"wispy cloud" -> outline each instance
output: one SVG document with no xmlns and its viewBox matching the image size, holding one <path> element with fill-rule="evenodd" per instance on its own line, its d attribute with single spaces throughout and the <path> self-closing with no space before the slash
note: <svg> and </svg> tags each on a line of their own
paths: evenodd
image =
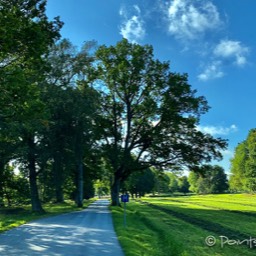
<svg viewBox="0 0 256 256">
<path fill-rule="evenodd" d="M 121 20 L 121 24 L 119 28 L 119 33 L 125 38 L 134 43 L 140 43 L 144 38 L 146 34 L 146 22 L 155 20 L 151 15 L 161 15 L 163 19 L 168 35 L 174 37 L 181 46 L 184 52 L 194 53 L 201 65 L 199 65 L 199 71 L 197 76 L 198 80 L 205 82 L 214 79 L 218 79 L 226 75 L 227 71 L 226 67 L 231 66 L 242 67 L 247 64 L 250 51 L 249 47 L 237 40 L 227 39 L 223 38 L 223 33 L 227 32 L 228 27 L 227 18 L 223 13 L 219 11 L 213 0 L 156 0 L 157 5 L 150 5 L 142 9 L 137 5 L 130 6 L 127 4 L 120 8 L 119 13 Z"/>
<path fill-rule="evenodd" d="M 198 126 L 197 129 L 202 132 L 205 133 L 211 134 L 212 136 L 219 135 L 227 135 L 234 132 L 238 131 L 237 125 L 233 124 L 229 127 L 217 126 Z"/>
<path fill-rule="evenodd" d="M 167 19 L 169 32 L 177 38 L 183 40 L 183 41 L 196 39 L 201 36 L 208 31 L 218 29 L 222 24 L 219 13 L 215 5 L 211 2 L 206 0 L 202 1 L 186 0 L 173 0 L 168 4 L 167 9 Z"/>
<path fill-rule="evenodd" d="M 248 63 L 248 57 L 250 49 L 239 41 L 220 38 L 219 33 L 220 31 L 224 32 L 227 27 L 224 16 L 222 16 L 217 7 L 212 0 L 170 0 L 163 4 L 161 9 L 165 14 L 167 26 L 169 34 L 178 40 L 187 50 L 194 51 L 197 53 L 201 51 L 198 49 L 204 49 L 204 45 L 208 46 L 206 51 L 202 54 L 198 56 L 204 64 L 200 71 L 197 77 L 200 81 L 206 81 L 223 77 L 225 74 L 224 70 L 226 65 L 234 65 L 238 67 L 242 67 Z"/>
<path fill-rule="evenodd" d="M 202 73 L 198 75 L 198 79 L 202 81 L 206 81 L 212 79 L 220 78 L 224 76 L 224 72 L 222 70 L 222 63 L 219 61 L 213 61 L 213 62 L 207 65 Z"/>
<path fill-rule="evenodd" d="M 137 43 L 142 40 L 145 36 L 146 33 L 143 19 L 141 15 L 141 11 L 138 5 L 134 5 L 133 8 L 133 13 L 135 14 L 130 15 L 130 13 L 123 7 L 120 9 L 119 14 L 122 18 L 122 23 L 120 27 L 120 34 L 131 42 L 133 43 Z"/>
<path fill-rule="evenodd" d="M 234 65 L 238 67 L 242 67 L 248 63 L 247 58 L 250 50 L 249 47 L 242 45 L 242 43 L 238 41 L 224 39 L 219 41 L 219 43 L 212 47 L 212 50 L 210 50 L 208 56 L 212 59 L 209 64 L 205 64 L 203 71 L 198 75 L 198 79 L 202 81 L 205 81 L 223 77 L 224 73 L 223 68 L 224 70 L 225 65 L 232 63 Z"/>
<path fill-rule="evenodd" d="M 247 59 L 246 58 L 249 52 L 249 48 L 245 46 L 242 45 L 241 42 L 237 41 L 227 40 L 221 40 L 219 44 L 217 44 L 213 52 L 213 54 L 217 57 L 224 59 L 228 59 L 233 60 L 233 63 L 238 66 L 240 67 L 245 65 L 247 63 Z"/>
</svg>

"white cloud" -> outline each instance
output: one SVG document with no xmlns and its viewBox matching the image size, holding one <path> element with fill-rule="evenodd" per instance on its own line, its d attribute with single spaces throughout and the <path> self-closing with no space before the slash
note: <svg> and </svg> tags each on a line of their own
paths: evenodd
<svg viewBox="0 0 256 256">
<path fill-rule="evenodd" d="M 212 62 L 205 67 L 203 72 L 202 73 L 198 75 L 198 79 L 202 81 L 206 81 L 212 79 L 220 78 L 224 76 L 224 72 L 222 70 L 224 67 L 225 61 L 228 61 L 239 67 L 243 67 L 247 62 L 247 56 L 249 53 L 249 48 L 241 44 L 242 43 L 238 41 L 228 40 L 221 40 L 218 44 L 213 47 L 209 54 L 210 55 L 211 55 Z"/>
<path fill-rule="evenodd" d="M 221 64 L 223 64 L 219 61 L 213 61 L 212 63 L 207 66 L 206 67 L 202 73 L 198 75 L 198 79 L 202 81 L 206 81 L 212 79 L 220 78 L 224 76 L 224 74 L 222 70 L 221 69 Z"/>
<path fill-rule="evenodd" d="M 238 130 L 237 126 L 233 124 L 229 127 L 215 126 L 198 126 L 197 129 L 202 132 L 205 133 L 211 134 L 212 136 L 217 135 L 227 135 L 231 133 L 236 132 Z"/>
<path fill-rule="evenodd" d="M 202 0 L 197 1 L 191 0 L 174 0 L 169 3 L 167 12 L 167 16 L 169 32 L 177 38 L 184 40 L 188 40 L 195 39 L 202 35 L 209 30 L 214 30 L 219 28 L 222 24 L 219 13 L 215 5 L 210 1 L 206 0 L 202 1 Z"/>
<path fill-rule="evenodd" d="M 195 51 L 200 54 L 201 60 L 204 64 L 197 78 L 202 81 L 206 81 L 223 77 L 225 75 L 224 70 L 225 66 L 232 64 L 238 67 L 242 67 L 246 65 L 249 52 L 249 48 L 238 41 L 234 40 L 224 40 L 226 39 L 219 40 L 217 44 L 211 41 L 214 37 L 218 37 L 218 32 L 213 37 L 211 34 L 208 38 L 209 32 L 217 32 L 225 28 L 227 24 L 225 20 L 212 0 L 169 0 L 166 4 L 162 4 L 161 11 L 164 10 L 169 33 L 186 46 L 186 50 Z M 204 49 L 204 45 L 207 45 L 207 49 Z"/>
<path fill-rule="evenodd" d="M 249 52 L 249 48 L 245 46 L 242 45 L 241 42 L 237 41 L 227 40 L 222 40 L 215 48 L 213 52 L 215 56 L 220 58 L 227 59 L 234 59 L 234 64 L 236 64 L 238 66 L 243 66 L 247 63 L 246 56 Z"/>
<path fill-rule="evenodd" d="M 122 26 L 121 24 L 120 30 L 120 34 L 131 42 L 133 43 L 137 43 L 142 40 L 145 36 L 146 32 L 144 26 L 144 22 L 141 16 L 141 12 L 140 8 L 136 5 L 135 6 L 134 4 L 133 9 L 135 12 L 135 14 L 128 17 L 129 14 L 125 8 L 121 8 L 119 12 L 119 14 L 123 19 Z"/>
</svg>

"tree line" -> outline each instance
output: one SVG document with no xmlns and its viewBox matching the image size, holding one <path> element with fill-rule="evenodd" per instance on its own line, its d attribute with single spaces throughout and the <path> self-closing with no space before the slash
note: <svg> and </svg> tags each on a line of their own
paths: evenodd
<svg viewBox="0 0 256 256">
<path fill-rule="evenodd" d="M 197 128 L 201 115 L 206 113 L 209 107 L 205 98 L 197 93 L 188 82 L 188 74 L 173 73 L 168 62 L 162 62 L 154 58 L 153 47 L 149 45 L 143 46 L 131 43 L 124 39 L 113 46 L 98 45 L 93 41 L 86 42 L 78 49 L 69 40 L 61 38 L 60 33 L 63 24 L 58 17 L 51 22 L 45 14 L 46 0 L 1 0 L 0 5 L 0 85 L 1 89 L 0 102 L 0 199 L 2 206 L 16 190 L 22 191 L 16 198 L 30 198 L 33 211 L 43 211 L 41 202 L 53 200 L 60 203 L 67 197 L 75 200 L 78 206 L 82 206 L 84 198 L 92 196 L 93 184 L 97 181 L 109 183 L 112 205 L 119 205 L 119 192 L 125 183 L 131 182 L 136 173 L 152 168 L 160 173 L 166 170 L 180 170 L 184 168 L 198 172 L 203 170 L 205 164 L 213 159 L 221 159 L 221 150 L 227 147 L 226 141 L 201 132 Z"/>
<path fill-rule="evenodd" d="M 229 192 L 229 186 L 227 176 L 224 170 L 221 166 L 215 165 L 205 165 L 202 173 L 191 171 L 188 176 L 186 176 L 179 172 L 169 172 L 171 171 L 160 172 L 153 169 L 155 168 L 148 169 L 140 173 L 137 172 L 132 174 L 123 184 L 122 189 L 124 192 L 128 192 L 134 197 L 139 197 L 143 196 L 147 193 L 151 193 L 153 195 L 170 194 L 168 195 L 174 194 L 178 192 L 185 195 L 188 193 L 205 194 L 219 194 Z"/>
</svg>

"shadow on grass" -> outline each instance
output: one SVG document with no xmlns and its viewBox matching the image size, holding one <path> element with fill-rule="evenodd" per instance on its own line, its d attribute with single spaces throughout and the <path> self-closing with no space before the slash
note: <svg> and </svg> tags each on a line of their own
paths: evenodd
<svg viewBox="0 0 256 256">
<path fill-rule="evenodd" d="M 210 215 L 212 211 L 210 210 L 196 209 L 194 210 L 189 209 L 189 214 L 187 210 L 187 214 L 186 212 L 186 208 L 182 209 L 183 212 L 181 212 L 181 208 L 175 206 L 171 206 L 172 209 L 161 206 L 155 204 L 147 203 L 149 202 L 138 201 L 142 204 L 144 204 L 152 208 L 161 211 L 181 220 L 201 228 L 210 232 L 213 232 L 221 236 L 225 236 L 231 239 L 238 240 L 245 240 L 250 238 L 251 237 L 255 237 L 255 234 L 250 234 L 243 232 L 239 231 L 236 229 L 229 228 L 215 222 L 213 216 L 213 221 L 209 221 L 204 219 L 193 216 L 193 215 L 197 215 L 196 213 L 200 212 L 200 215 L 204 215 L 203 212 L 205 212 L 205 214 Z M 226 212 L 225 210 L 218 210 L 218 214 L 224 216 Z M 239 221 L 239 215 L 236 220 Z M 195 214 L 191 213 L 192 210 Z M 236 225 L 236 223 L 233 224 Z"/>
</svg>

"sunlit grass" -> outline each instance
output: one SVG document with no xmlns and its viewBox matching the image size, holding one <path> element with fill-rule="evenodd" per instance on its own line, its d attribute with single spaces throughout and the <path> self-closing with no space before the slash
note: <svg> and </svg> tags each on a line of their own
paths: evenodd
<svg viewBox="0 0 256 256">
<path fill-rule="evenodd" d="M 145 206 L 132 202 L 130 202 L 127 207 L 126 214 L 127 212 L 127 225 L 128 226 L 124 227 L 124 223 L 123 208 L 111 207 L 112 214 L 113 216 L 114 224 L 118 237 L 126 256 L 138 256 L 142 255 L 147 256 L 155 256 L 157 255 L 162 256 L 187 255 L 182 253 L 181 243 L 175 240 L 174 236 L 172 237 L 169 233 L 165 226 L 164 222 L 160 223 L 156 221 L 156 216 L 152 215 L 152 210 Z"/>
<path fill-rule="evenodd" d="M 256 206 L 247 208 L 243 205 L 233 204 L 229 202 L 226 204 L 223 202 L 220 203 L 218 202 L 203 200 L 209 198 L 209 196 L 205 196 L 200 198 L 200 200 L 196 201 L 194 196 L 189 197 L 179 198 L 167 198 L 163 200 L 147 198 L 143 199 L 143 200 L 174 211 L 180 213 L 188 215 L 192 218 L 196 218 L 205 221 L 216 223 L 226 228 L 234 230 L 234 232 L 248 234 L 248 236 L 256 236 L 255 229 L 256 231 L 256 213 L 254 217 L 254 214 L 256 210 Z M 241 196 L 239 200 L 241 201 Z M 229 195 L 225 195 L 226 197 Z"/>
<path fill-rule="evenodd" d="M 255 202 L 256 196 L 248 197 L 245 195 L 207 195 L 205 196 L 187 196 L 162 198 L 143 198 L 142 201 L 158 206 L 155 208 L 150 205 L 132 202 L 128 203 L 127 221 L 128 225 L 127 229 L 123 229 L 123 211 L 119 208 L 112 208 L 115 226 L 118 236 L 126 254 L 130 256 L 135 255 L 187 255 L 191 256 L 202 255 L 233 255 L 255 255 L 255 249 L 251 249 L 244 245 L 225 246 L 221 249 L 221 243 L 220 236 L 226 235 L 231 239 L 250 239 L 250 236 L 256 237 L 256 217 L 252 216 L 247 216 L 240 213 L 243 203 L 250 198 Z M 216 236 L 217 244 L 211 248 L 205 244 L 205 238 L 210 235 Z M 232 205 L 235 212 L 229 211 L 229 204 L 225 204 L 225 199 Z M 254 213 L 249 210 L 248 213 Z M 239 201 L 241 205 L 237 204 Z"/>
</svg>

